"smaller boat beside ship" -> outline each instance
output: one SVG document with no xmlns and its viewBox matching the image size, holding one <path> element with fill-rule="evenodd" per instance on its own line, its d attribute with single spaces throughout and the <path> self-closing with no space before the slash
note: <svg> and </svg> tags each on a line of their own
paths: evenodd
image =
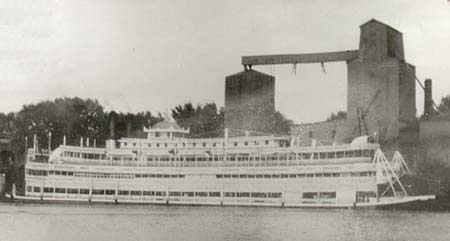
<svg viewBox="0 0 450 241">
<path fill-rule="evenodd" d="M 25 195 L 17 195 L 14 191 L 11 196 L 18 201 L 108 203 L 131 204 L 207 205 L 269 206 L 296 207 L 356 208 L 380 207 L 433 199 L 435 195 L 417 196 L 409 196 L 399 178 L 410 171 L 400 153 L 396 151 L 391 160 L 387 159 L 377 143 L 370 143 L 368 136 L 358 137 L 348 144 L 302 146 L 293 138 L 270 135 L 260 136 L 251 136 L 229 137 L 226 128 L 224 138 L 185 138 L 190 130 L 181 128 L 173 120 L 165 120 L 150 128 L 144 128 L 148 138 L 123 138 L 117 141 L 108 140 L 104 148 L 84 146 L 82 140 L 80 146 L 62 145 L 50 152 L 44 153 L 38 150 L 35 139 L 33 148 L 28 150 L 25 168 Z"/>
</svg>

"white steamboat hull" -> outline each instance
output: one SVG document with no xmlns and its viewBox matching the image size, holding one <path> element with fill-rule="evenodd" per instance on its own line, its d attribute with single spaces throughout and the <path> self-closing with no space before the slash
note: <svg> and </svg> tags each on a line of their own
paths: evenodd
<svg viewBox="0 0 450 241">
<path fill-rule="evenodd" d="M 62 203 L 100 204 L 141 205 L 174 205 L 197 206 L 244 206 L 267 207 L 278 207 L 301 208 L 372 208 L 410 203 L 418 201 L 435 200 L 435 195 L 410 196 L 399 198 L 386 198 L 374 199 L 368 202 L 362 203 L 350 203 L 346 204 L 328 203 L 306 203 L 272 202 L 266 202 L 255 200 L 243 200 L 239 201 L 227 200 L 171 200 L 164 198 L 160 198 L 152 200 L 113 199 L 109 198 L 104 199 L 100 198 L 75 198 L 53 197 L 44 197 L 16 196 L 13 198 L 9 195 L 8 195 L 11 200 L 22 202 L 45 203 Z"/>
</svg>

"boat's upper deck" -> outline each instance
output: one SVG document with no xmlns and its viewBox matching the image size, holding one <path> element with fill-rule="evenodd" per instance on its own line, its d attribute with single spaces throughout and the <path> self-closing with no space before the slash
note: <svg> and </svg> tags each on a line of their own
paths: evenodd
<svg viewBox="0 0 450 241">
<path fill-rule="evenodd" d="M 200 145 L 195 147 L 179 146 L 172 147 L 168 146 L 153 147 L 153 148 L 139 146 L 123 148 L 116 148 L 112 147 L 102 148 L 71 146 L 63 145 L 53 151 L 49 159 L 49 163 L 60 163 L 86 165 L 140 166 L 159 166 L 163 167 L 168 166 L 188 167 L 223 166 L 265 166 L 327 164 L 333 164 L 355 162 L 370 162 L 375 152 L 379 148 L 379 144 L 364 143 L 321 146 L 276 146 L 268 144 L 266 145 L 219 145 L 213 146 L 210 141 L 207 146 Z M 28 161 L 33 162 L 38 160 L 35 156 L 32 149 L 30 149 Z M 245 143 L 244 140 L 239 143 Z"/>
</svg>

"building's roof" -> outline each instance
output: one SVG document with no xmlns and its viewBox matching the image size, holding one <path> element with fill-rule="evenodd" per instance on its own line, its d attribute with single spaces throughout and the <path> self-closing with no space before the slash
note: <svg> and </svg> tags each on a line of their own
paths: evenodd
<svg viewBox="0 0 450 241">
<path fill-rule="evenodd" d="M 249 76 L 261 76 L 266 77 L 275 78 L 274 76 L 266 74 L 266 73 L 261 72 L 251 69 L 227 76 L 226 78 L 234 77 L 239 76 L 244 76 L 242 75 Z"/>
<path fill-rule="evenodd" d="M 373 18 L 371 19 L 370 20 L 366 22 L 361 25 L 360 24 L 360 28 L 361 28 L 366 25 L 370 23 L 377 23 L 385 26 L 392 30 L 397 31 L 395 32 L 401 33 L 401 32 L 391 26 L 377 20 Z"/>
</svg>

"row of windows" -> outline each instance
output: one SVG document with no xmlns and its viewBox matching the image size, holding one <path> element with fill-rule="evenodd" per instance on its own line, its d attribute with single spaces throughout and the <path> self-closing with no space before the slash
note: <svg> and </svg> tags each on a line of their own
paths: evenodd
<svg viewBox="0 0 450 241">
<path fill-rule="evenodd" d="M 223 192 L 224 197 L 241 197 L 264 198 L 281 198 L 282 194 L 281 192 Z M 170 191 L 168 193 L 170 197 L 220 197 L 220 192 L 182 192 Z M 166 196 L 167 192 L 165 191 L 153 191 L 131 190 L 118 190 L 118 195 L 127 196 L 129 195 L 134 196 Z M 89 194 L 89 189 L 60 188 L 44 187 L 43 191 L 44 193 L 77 194 Z M 115 195 L 115 190 L 109 189 L 104 190 L 102 189 L 93 189 L 92 192 L 93 195 Z M 27 192 L 41 193 L 41 187 L 34 186 L 27 186 Z"/>
<path fill-rule="evenodd" d="M 299 178 L 330 177 L 330 178 L 335 177 L 366 177 L 375 176 L 377 172 L 345 172 L 343 173 L 310 173 L 304 174 L 306 173 L 298 174 L 244 174 L 218 174 L 217 173 L 216 178 Z"/>
<path fill-rule="evenodd" d="M 227 158 L 228 161 L 252 161 L 250 160 L 259 161 L 259 160 L 266 161 L 270 160 L 275 161 L 306 159 L 306 160 L 313 159 L 332 159 L 337 158 L 366 157 L 370 157 L 374 155 L 374 150 L 354 150 L 356 151 L 337 152 L 305 153 L 295 153 L 287 154 L 269 155 L 255 156 L 251 156 L 247 154 L 235 155 L 228 155 Z M 208 157 L 201 156 L 181 157 L 184 161 L 190 162 L 201 161 L 222 161 L 225 157 L 222 155 L 217 155 Z M 168 161 L 175 160 L 175 158 L 166 156 L 167 157 L 147 157 L 147 161 Z"/>
<path fill-rule="evenodd" d="M 80 158 L 85 159 L 95 159 L 97 160 L 106 159 L 106 155 L 105 154 L 91 153 L 83 153 L 77 152 L 65 151 L 63 155 L 64 155 L 64 157 Z"/>
<path fill-rule="evenodd" d="M 336 192 L 306 192 L 302 194 L 302 198 L 305 199 L 318 199 L 316 198 L 325 199 L 335 199 L 336 197 Z"/>
<path fill-rule="evenodd" d="M 70 176 L 90 178 L 117 178 L 121 179 L 138 178 L 185 178 L 185 175 L 179 174 L 122 174 L 100 173 L 79 172 L 61 171 L 51 171 L 39 170 L 27 169 L 27 175 L 42 176 L 53 175 Z M 283 178 L 309 178 L 334 177 L 366 177 L 375 176 L 377 172 L 349 172 L 339 173 L 333 172 L 335 173 L 318 173 L 284 174 L 217 174 L 215 178 Z"/>
<path fill-rule="evenodd" d="M 283 154 L 254 156 L 247 154 L 230 154 L 226 156 L 226 161 L 282 161 L 289 160 L 332 159 L 359 157 L 373 157 L 374 153 L 374 150 L 353 150 L 351 151 L 329 152 L 305 153 L 285 153 Z M 152 161 L 165 162 L 178 160 L 179 161 L 195 162 L 210 161 L 225 161 L 225 155 L 213 155 L 209 152 L 207 156 L 180 156 L 178 159 L 170 156 L 147 156 L 146 160 L 152 162 Z M 89 154 L 85 153 L 65 152 L 67 153 L 66 157 L 71 157 L 80 158 L 80 153 L 83 159 L 105 160 L 106 156 L 103 154 Z M 115 156 L 111 158 L 114 161 L 137 161 L 137 157 L 125 156 Z M 79 154 L 77 155 L 71 155 L 73 154 Z"/>
<path fill-rule="evenodd" d="M 196 146 L 203 147 L 224 147 L 226 143 L 171 143 L 170 147 L 176 147 L 180 146 L 183 147 L 198 147 Z M 262 142 L 255 141 L 251 142 L 246 141 L 244 142 L 233 142 L 233 146 L 237 147 L 238 146 L 247 146 L 251 145 L 258 146 L 262 144 L 268 145 L 270 144 L 269 140 Z M 124 142 L 123 145 L 124 147 L 128 147 L 128 146 L 132 147 L 136 147 L 138 146 L 136 142 Z M 169 143 L 153 143 L 154 147 L 169 147 Z M 142 147 L 146 147 L 151 148 L 153 144 L 147 143 L 149 144 L 145 144 L 141 143 Z"/>
<path fill-rule="evenodd" d="M 171 174 L 121 174 L 99 173 L 82 172 L 60 171 L 53 171 L 39 170 L 27 169 L 27 175 L 40 176 L 54 175 L 69 176 L 81 177 L 98 178 L 117 178 L 121 179 L 134 178 L 185 178 L 185 175 Z"/>
</svg>

